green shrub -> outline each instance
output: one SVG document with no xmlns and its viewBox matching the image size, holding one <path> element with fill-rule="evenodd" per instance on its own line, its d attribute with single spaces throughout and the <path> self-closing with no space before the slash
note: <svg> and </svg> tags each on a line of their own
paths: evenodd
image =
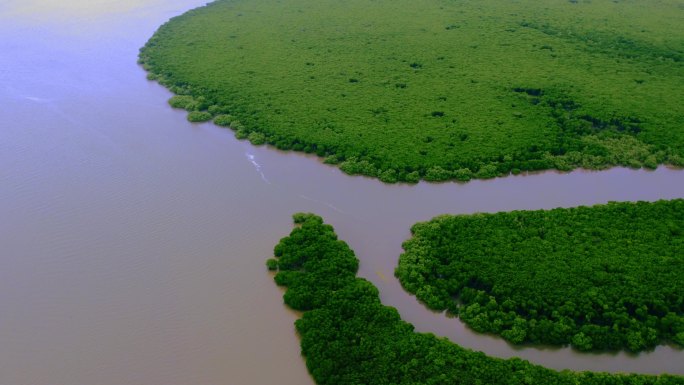
<svg viewBox="0 0 684 385">
<path fill-rule="evenodd" d="M 454 172 L 454 178 L 459 181 L 463 182 L 467 182 L 468 181 L 473 177 L 473 175 L 470 169 L 466 168 L 461 168 L 463 169 L 459 169 Z"/>
<path fill-rule="evenodd" d="M 236 129 L 235 133 L 235 137 L 240 140 L 247 139 L 250 133 L 243 128 L 239 128 L 241 129 Z"/>
<path fill-rule="evenodd" d="M 215 117 L 213 122 L 217 125 L 223 127 L 229 127 L 231 124 L 233 117 L 230 115 L 226 114 L 222 114 Z"/>
<path fill-rule="evenodd" d="M 264 134 L 256 132 L 252 132 L 248 134 L 247 139 L 254 145 L 259 146 L 257 145 L 262 145 L 266 142 Z"/>
<path fill-rule="evenodd" d="M 268 259 L 266 262 L 267 268 L 272 271 L 277 270 L 278 267 L 277 260 L 273 259 Z"/>
<path fill-rule="evenodd" d="M 427 171 L 424 177 L 425 181 L 432 181 L 434 182 L 445 181 L 452 178 L 452 173 L 448 171 L 439 166 L 435 166 L 427 170 Z"/>
<path fill-rule="evenodd" d="M 379 176 L 379 178 L 382 182 L 389 183 L 396 183 L 398 180 L 396 171 L 392 169 L 388 169 L 386 170 L 381 172 Z"/>
<path fill-rule="evenodd" d="M 190 111 L 187 116 L 187 120 L 191 122 L 205 122 L 211 120 L 212 116 L 211 114 L 205 111 Z"/>
<path fill-rule="evenodd" d="M 484 179 L 488 179 L 496 177 L 498 173 L 496 165 L 492 164 L 488 164 L 483 166 L 478 170 L 476 174 L 475 174 L 477 178 Z"/>
<path fill-rule="evenodd" d="M 174 108 L 184 109 L 188 110 L 192 110 L 196 104 L 195 100 L 192 96 L 186 95 L 175 95 L 169 99 L 168 103 Z"/>
<path fill-rule="evenodd" d="M 207 111 L 211 113 L 212 115 L 229 114 L 229 110 L 228 107 L 217 105 L 210 105 L 207 109 Z"/>
<path fill-rule="evenodd" d="M 409 183 L 418 183 L 420 180 L 420 175 L 418 171 L 413 171 L 409 173 L 403 178 L 404 180 L 405 181 Z"/>
</svg>

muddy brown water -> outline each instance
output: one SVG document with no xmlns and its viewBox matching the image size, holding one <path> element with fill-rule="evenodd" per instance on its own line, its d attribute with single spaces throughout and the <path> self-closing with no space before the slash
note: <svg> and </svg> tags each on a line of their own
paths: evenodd
<svg viewBox="0 0 684 385">
<path fill-rule="evenodd" d="M 205 2 L 192 0 L 94 1 L 4 0 L 0 8 L 0 258 L 0 385 L 102 385 L 143 384 L 147 385 L 290 384 L 310 383 L 292 324 L 297 316 L 282 305 L 281 293 L 263 266 L 277 241 L 290 232 L 292 212 L 311 211 L 322 215 L 361 258 L 361 274 L 379 287 L 383 302 L 399 309 L 401 316 L 421 330 L 445 336 L 464 346 L 502 357 L 518 356 L 554 368 L 684 374 L 684 352 L 665 346 L 645 354 L 580 354 L 568 349 L 514 348 L 498 338 L 473 333 L 457 321 L 428 311 L 402 290 L 392 273 L 411 224 L 440 214 L 579 206 L 616 200 L 652 200 L 684 197 L 684 172 L 661 167 L 655 171 L 616 169 L 600 172 L 547 173 L 457 184 L 385 185 L 364 177 L 349 177 L 311 157 L 251 145 L 234 139 L 232 133 L 209 124 L 189 124 L 183 113 L 167 107 L 169 92 L 147 79 L 136 62 L 137 50 L 163 21 Z"/>
</svg>

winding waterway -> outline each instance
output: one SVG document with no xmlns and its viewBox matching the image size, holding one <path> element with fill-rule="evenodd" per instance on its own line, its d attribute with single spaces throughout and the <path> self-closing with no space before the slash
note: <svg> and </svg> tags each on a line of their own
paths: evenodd
<svg viewBox="0 0 684 385">
<path fill-rule="evenodd" d="M 323 216 L 360 256 L 362 274 L 379 287 L 383 302 L 399 309 L 401 316 L 421 330 L 447 336 L 462 345 L 500 357 L 519 356 L 553 368 L 684 374 L 684 352 L 665 346 L 638 356 L 623 354 L 580 354 L 567 349 L 514 348 L 497 338 L 475 334 L 455 320 L 428 311 L 401 289 L 392 272 L 411 225 L 439 214 L 578 206 L 617 200 L 652 200 L 684 197 L 684 172 L 661 167 L 655 171 L 616 169 L 600 172 L 547 173 L 459 184 L 386 185 L 363 177 L 350 177 L 312 158 L 237 141 L 230 132 L 208 124 L 189 124 L 183 113 L 167 107 L 168 91 L 147 79 L 136 62 L 137 50 L 163 21 L 205 2 L 192 0 L 62 0 L 5 0 L 0 7 L 0 246 L 0 384 L 65 385 L 310 384 L 292 324 L 296 316 L 282 305 L 281 293 L 263 266 L 277 240 L 290 232 L 292 212 L 313 211 Z"/>
</svg>

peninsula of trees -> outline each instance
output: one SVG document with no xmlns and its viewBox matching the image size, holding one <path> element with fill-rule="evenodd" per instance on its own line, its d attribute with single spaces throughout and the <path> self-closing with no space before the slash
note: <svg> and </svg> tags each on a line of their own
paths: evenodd
<svg viewBox="0 0 684 385">
<path fill-rule="evenodd" d="M 684 345 L 684 199 L 667 201 L 620 203 L 565 209 L 503 212 L 492 214 L 441 216 L 412 227 L 412 238 L 405 242 L 396 273 L 404 288 L 434 310 L 448 309 L 476 331 L 497 334 L 514 343 L 570 345 L 581 350 L 644 350 L 665 342 Z"/>
<path fill-rule="evenodd" d="M 374 176 L 386 182 L 486 178 L 531 170 L 587 168 L 596 169 L 617 165 L 654 168 L 663 163 L 684 166 L 684 21 L 680 2 L 529 0 L 514 1 L 372 0 L 220 0 L 175 18 L 162 26 L 141 50 L 140 61 L 149 74 L 176 94 L 170 104 L 188 110 L 191 122 L 214 119 L 217 124 L 233 128 L 239 138 L 247 138 L 255 144 L 269 143 L 280 149 L 314 153 L 348 173 Z"/>
<path fill-rule="evenodd" d="M 529 384 L 609 384 L 613 385 L 670 384 L 684 384 L 684 379 L 676 376 L 618 375 L 588 372 L 555 371 L 518 359 L 497 359 L 461 347 L 443 338 L 414 332 L 412 325 L 402 321 L 396 309 L 381 304 L 376 288 L 369 282 L 356 276 L 359 261 L 346 243 L 338 239 L 332 227 L 323 223 L 321 218 L 312 214 L 294 214 L 294 221 L 298 226 L 274 248 L 275 258 L 267 261 L 269 269 L 277 271 L 275 278 L 276 284 L 287 287 L 284 297 L 285 304 L 304 313 L 294 324 L 301 337 L 301 347 L 309 371 L 318 384 L 334 385 L 353 384 L 500 384 L 504 385 Z"/>
</svg>

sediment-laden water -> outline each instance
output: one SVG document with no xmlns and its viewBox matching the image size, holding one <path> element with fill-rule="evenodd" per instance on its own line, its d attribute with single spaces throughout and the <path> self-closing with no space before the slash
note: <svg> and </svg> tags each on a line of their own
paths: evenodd
<svg viewBox="0 0 684 385">
<path fill-rule="evenodd" d="M 312 158 L 237 141 L 229 131 L 207 124 L 188 124 L 183 112 L 171 110 L 165 102 L 171 94 L 157 84 L 146 80 L 144 71 L 136 64 L 137 50 L 163 21 L 205 2 L 176 0 L 104 1 L 9 0 L 0 4 L 0 97 L 3 113 L 0 131 L 0 384 L 118 385 L 122 384 L 211 385 L 221 384 L 310 383 L 292 324 L 296 316 L 282 305 L 281 293 L 263 266 L 279 238 L 289 234 L 294 211 L 313 211 L 323 216 L 359 255 L 362 274 L 379 287 L 384 303 L 397 307 L 404 318 L 421 330 L 447 336 L 462 345 L 504 358 L 515 355 L 555 368 L 684 374 L 684 352 L 667 347 L 636 356 L 624 354 L 580 354 L 567 349 L 512 348 L 502 340 L 469 332 L 460 322 L 426 310 L 401 289 L 392 272 L 411 224 L 441 214 L 576 206 L 618 200 L 651 200 L 684 197 L 684 172 L 661 167 L 655 171 L 617 169 L 601 172 L 548 173 L 458 184 L 384 185 L 372 179 L 348 176 Z"/>
</svg>

